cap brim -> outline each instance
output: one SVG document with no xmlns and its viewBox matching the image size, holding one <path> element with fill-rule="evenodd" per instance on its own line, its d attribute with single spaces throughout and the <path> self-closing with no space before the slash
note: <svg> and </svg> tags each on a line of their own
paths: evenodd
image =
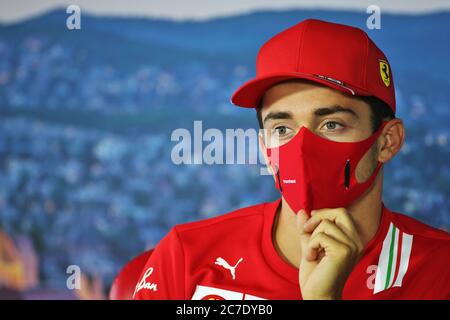
<svg viewBox="0 0 450 320">
<path fill-rule="evenodd" d="M 231 102 L 236 105 L 241 107 L 252 108 L 258 107 L 259 102 L 264 93 L 272 86 L 280 82 L 291 79 L 303 79 L 312 81 L 332 88 L 340 91 L 346 94 L 353 95 L 369 96 L 373 95 L 367 91 L 345 84 L 339 84 L 311 74 L 295 72 L 285 72 L 283 73 L 277 73 L 253 79 L 245 83 L 235 91 L 231 98 Z"/>
</svg>

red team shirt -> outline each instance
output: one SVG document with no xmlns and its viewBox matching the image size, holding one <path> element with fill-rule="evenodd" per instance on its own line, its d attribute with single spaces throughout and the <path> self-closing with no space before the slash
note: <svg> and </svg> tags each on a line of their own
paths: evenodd
<svg viewBox="0 0 450 320">
<path fill-rule="evenodd" d="M 160 242 L 146 264 L 134 294 L 135 299 L 253 300 L 258 299 L 302 299 L 299 283 L 299 269 L 292 266 L 277 253 L 272 240 L 272 229 L 280 200 L 244 208 L 221 216 L 199 221 L 175 226 Z M 404 215 L 392 212 L 383 206 L 380 226 L 374 238 L 367 244 L 362 257 L 348 278 L 342 295 L 342 299 L 448 299 L 450 295 L 450 235 L 446 232 L 435 229 Z"/>
</svg>

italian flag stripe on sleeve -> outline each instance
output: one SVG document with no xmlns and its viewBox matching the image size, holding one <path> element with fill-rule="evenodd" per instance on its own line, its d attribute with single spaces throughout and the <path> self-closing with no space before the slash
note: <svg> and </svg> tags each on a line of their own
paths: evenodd
<svg viewBox="0 0 450 320">
<path fill-rule="evenodd" d="M 405 233 L 400 230 L 392 223 L 391 223 L 387 234 L 383 242 L 382 249 L 379 259 L 377 268 L 374 291 L 374 295 L 393 286 L 400 287 L 404 276 L 407 271 L 412 245 L 413 236 Z"/>
<path fill-rule="evenodd" d="M 402 242 L 401 257 L 398 275 L 394 284 L 394 287 L 401 287 L 402 281 L 405 274 L 408 268 L 409 260 L 412 247 L 413 236 L 405 233 L 403 233 Z"/>
</svg>

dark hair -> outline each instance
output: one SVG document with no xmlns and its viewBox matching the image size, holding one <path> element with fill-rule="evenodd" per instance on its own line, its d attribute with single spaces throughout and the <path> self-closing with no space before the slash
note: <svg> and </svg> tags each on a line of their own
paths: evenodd
<svg viewBox="0 0 450 320">
<path fill-rule="evenodd" d="M 373 96 L 359 96 L 359 99 L 368 104 L 371 110 L 371 115 L 372 129 L 374 133 L 381 124 L 383 120 L 387 119 L 388 120 L 394 119 L 395 115 L 391 108 L 383 101 Z M 261 110 L 261 106 L 262 98 L 259 104 L 256 109 L 258 122 L 261 129 L 263 129 L 263 124 Z"/>
</svg>

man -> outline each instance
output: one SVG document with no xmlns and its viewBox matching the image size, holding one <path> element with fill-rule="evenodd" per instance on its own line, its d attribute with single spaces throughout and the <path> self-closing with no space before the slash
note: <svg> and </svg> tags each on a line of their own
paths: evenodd
<svg viewBox="0 0 450 320">
<path fill-rule="evenodd" d="M 232 98 L 233 104 L 256 109 L 260 126 L 269 134 L 260 137 L 260 144 L 282 197 L 277 201 L 241 209 L 215 218 L 175 226 L 156 248 L 147 262 L 134 292 L 135 299 L 436 299 L 448 299 L 450 295 L 450 235 L 405 216 L 391 211 L 382 203 L 383 165 L 399 152 L 404 139 L 404 127 L 401 120 L 395 118 L 395 94 L 391 68 L 386 57 L 361 29 L 317 20 L 306 20 L 280 33 L 263 45 L 257 56 L 257 77 L 239 88 Z"/>
</svg>

